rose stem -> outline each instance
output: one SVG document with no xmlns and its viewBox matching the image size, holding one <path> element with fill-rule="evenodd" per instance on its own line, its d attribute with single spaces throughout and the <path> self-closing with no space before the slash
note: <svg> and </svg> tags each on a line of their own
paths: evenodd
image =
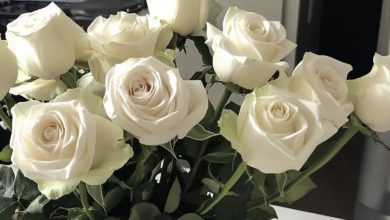
<svg viewBox="0 0 390 220">
<path fill-rule="evenodd" d="M 246 166 L 245 162 L 242 161 L 234 173 L 230 178 L 224 185 L 221 190 L 221 191 L 211 202 L 208 206 L 201 211 L 200 215 L 204 215 L 209 211 L 219 202 L 228 194 L 230 190 L 240 178 L 242 175 L 246 170 Z"/>
<path fill-rule="evenodd" d="M 12 124 L 11 120 L 1 107 L 0 108 L 1 108 L 0 111 L 0 117 L 1 119 L 4 123 L 6 127 L 10 130 L 12 130 Z"/>
<path fill-rule="evenodd" d="M 201 150 L 200 151 L 197 159 L 192 170 L 191 171 L 190 177 L 183 192 L 184 192 L 183 195 L 185 195 L 188 191 L 196 175 L 202 161 L 210 140 L 209 139 L 202 142 Z M 222 114 L 222 112 L 224 108 L 232 93 L 230 90 L 225 87 L 224 93 L 223 94 L 218 104 L 212 120 L 211 120 L 209 124 L 206 125 L 206 129 L 213 125 L 218 121 Z"/>
<path fill-rule="evenodd" d="M 81 182 L 78 187 L 79 187 L 80 193 L 80 197 L 83 208 L 86 214 L 90 220 L 95 220 L 95 218 L 91 211 L 89 209 L 90 207 L 88 202 L 88 198 L 87 189 L 85 183 Z"/>
<path fill-rule="evenodd" d="M 286 186 L 284 191 L 288 191 L 292 189 L 296 185 L 317 171 L 330 161 L 345 145 L 355 134 L 359 132 L 359 128 L 358 127 L 353 125 L 353 122 L 351 122 L 350 125 L 340 138 L 337 141 L 323 157 L 310 167 L 304 171 L 295 179 Z M 278 199 L 281 195 L 280 193 L 274 193 L 266 199 L 261 203 L 255 206 L 251 207 L 246 210 L 249 212 L 255 210 L 255 209 L 260 207 L 266 203 L 266 202 L 271 203 Z"/>
<path fill-rule="evenodd" d="M 223 94 L 219 102 L 215 111 L 214 117 L 212 119 L 209 124 L 207 124 L 206 128 L 210 128 L 209 127 L 214 125 L 220 118 L 222 114 L 222 112 L 230 97 L 232 93 L 232 91 L 225 87 L 224 93 Z"/>
</svg>

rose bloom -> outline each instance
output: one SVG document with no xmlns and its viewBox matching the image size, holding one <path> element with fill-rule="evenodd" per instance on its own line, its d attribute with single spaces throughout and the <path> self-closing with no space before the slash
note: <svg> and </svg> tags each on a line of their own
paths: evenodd
<svg viewBox="0 0 390 220">
<path fill-rule="evenodd" d="M 379 54 L 375 54 L 374 59 L 373 57 L 374 63 L 372 70 L 367 74 L 359 78 L 352 80 L 348 80 L 349 92 L 350 97 L 355 106 L 355 114 L 368 126 L 375 131 L 380 132 L 385 132 L 390 130 L 390 116 L 387 111 L 390 107 L 390 56 L 382 56 Z"/>
<path fill-rule="evenodd" d="M 165 64 L 153 57 L 148 58 L 130 59 L 120 64 L 115 65 L 110 71 L 107 76 L 106 85 L 106 91 L 104 99 L 104 106 L 109 117 L 117 124 L 125 130 L 136 136 L 142 144 L 149 145 L 158 145 L 166 143 L 177 136 L 181 138 L 185 137 L 190 130 L 199 122 L 204 118 L 208 108 L 208 97 L 201 81 L 197 80 L 183 80 L 180 75 L 178 70 Z"/>
<path fill-rule="evenodd" d="M 232 82 L 244 88 L 251 89 L 264 85 L 272 76 L 277 70 L 285 70 L 289 65 L 285 62 L 279 62 L 297 46 L 286 39 L 286 32 L 283 26 L 278 21 L 269 21 L 260 15 L 254 13 L 241 10 L 235 7 L 232 7 L 228 9 L 223 22 L 223 31 L 219 30 L 211 24 L 207 23 L 207 42 L 212 48 L 214 52 L 213 59 L 213 66 L 219 79 L 224 82 Z"/>
<path fill-rule="evenodd" d="M 152 16 L 155 16 L 167 22 L 171 25 L 173 30 L 183 36 L 200 33 L 204 27 L 207 20 L 211 0 L 196 0 L 192 1 L 184 0 L 147 0 L 149 12 Z"/>
<path fill-rule="evenodd" d="M 305 99 L 316 102 L 320 104 L 322 117 L 326 120 L 328 120 L 338 128 L 345 124 L 348 120 L 348 116 L 353 112 L 353 105 L 348 98 L 348 87 L 346 82 L 348 73 L 352 70 L 352 66 L 327 56 L 323 56 L 312 53 L 305 53 L 303 60 L 296 67 L 289 82 L 289 89 L 290 91 L 299 95 Z"/>
<path fill-rule="evenodd" d="M 7 39 L 9 48 L 15 53 L 20 68 L 29 75 L 33 75 L 43 79 L 53 79 L 67 72 L 73 65 L 76 59 L 84 59 L 88 56 L 89 43 L 86 35 L 82 29 L 61 11 L 59 7 L 52 2 L 46 7 L 30 13 L 25 13 L 21 15 L 15 20 L 7 25 L 6 39 Z"/>
<path fill-rule="evenodd" d="M 238 116 L 233 112 L 229 110 L 225 110 L 219 122 L 220 132 L 224 137 L 232 143 L 232 147 L 240 154 L 242 158 L 248 165 L 265 173 L 282 173 L 289 170 L 300 170 L 306 161 L 317 146 L 335 134 L 337 130 L 333 125 L 326 121 L 322 121 L 320 117 L 320 110 L 317 103 L 300 99 L 297 95 L 269 84 L 261 88 L 257 89 L 252 93 L 247 95 L 242 105 Z"/>
<path fill-rule="evenodd" d="M 172 31 L 168 25 L 163 23 L 158 19 L 147 15 L 145 16 L 139 16 L 134 13 L 119 12 L 115 15 L 111 15 L 109 18 L 97 17 L 88 28 L 88 33 L 94 53 L 89 60 L 89 64 L 92 73 L 97 81 L 104 84 L 105 78 L 107 73 L 113 65 L 120 63 L 130 58 L 146 57 L 153 56 L 156 51 L 163 51 L 169 43 L 173 35 Z"/>
<path fill-rule="evenodd" d="M 18 72 L 18 68 L 16 58 L 14 54 L 1 42 L 0 43 L 0 78 L 1 76 L 0 85 L 0 100 L 4 98 L 4 96 L 8 93 L 9 89 L 13 86 L 17 78 Z"/>
<path fill-rule="evenodd" d="M 57 199 L 64 195 L 72 192 L 77 186 L 82 181 L 90 185 L 99 185 L 104 183 L 112 174 L 116 170 L 122 167 L 133 154 L 132 148 L 123 142 L 123 130 L 106 118 L 101 98 L 83 89 L 67 90 L 67 92 L 48 103 L 43 103 L 36 101 L 31 101 L 18 103 L 12 108 L 13 124 L 10 146 L 13 150 L 12 159 L 12 164 L 19 169 L 28 178 L 36 182 L 41 193 L 50 199 Z"/>
</svg>

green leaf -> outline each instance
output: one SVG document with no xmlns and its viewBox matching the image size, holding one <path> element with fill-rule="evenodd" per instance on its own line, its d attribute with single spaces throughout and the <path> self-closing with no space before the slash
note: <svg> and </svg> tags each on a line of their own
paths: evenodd
<svg viewBox="0 0 390 220">
<path fill-rule="evenodd" d="M 116 187 L 106 193 L 105 198 L 104 196 L 103 204 L 105 204 L 106 212 L 108 213 L 118 205 L 119 205 L 124 198 L 128 195 L 124 189 L 123 189 L 119 186 Z"/>
<path fill-rule="evenodd" d="M 268 195 L 267 191 L 267 187 L 265 185 L 267 176 L 268 175 L 256 170 L 255 170 L 253 175 L 252 177 L 252 181 L 255 188 L 257 190 L 261 193 L 261 197 L 259 198 L 266 198 Z"/>
<path fill-rule="evenodd" d="M 103 192 L 102 187 L 101 185 L 92 186 L 87 184 L 87 187 L 86 187 L 89 194 L 106 212 L 105 207 Z"/>
<path fill-rule="evenodd" d="M 153 204 L 144 202 L 143 202 L 136 204 L 132 209 L 132 211 L 129 220 L 154 220 L 157 216 L 161 215 L 161 213 L 159 209 Z"/>
<path fill-rule="evenodd" d="M 208 190 L 210 190 L 212 193 L 217 194 L 219 193 L 221 186 L 222 188 L 222 183 L 219 182 L 209 178 L 203 178 L 202 181 L 202 183 L 206 186 Z"/>
<path fill-rule="evenodd" d="M 315 183 L 308 177 L 300 182 L 300 183 L 296 185 L 292 188 L 287 191 L 284 191 L 282 195 L 278 200 L 275 201 L 279 202 L 282 202 L 289 203 L 289 204 L 298 200 L 304 196 L 309 192 L 316 187 Z M 288 183 L 295 179 L 300 175 L 300 172 L 296 171 L 288 171 L 287 174 L 287 178 L 289 179 Z"/>
<path fill-rule="evenodd" d="M 188 38 L 194 42 L 195 46 L 202 57 L 202 60 L 205 65 L 212 65 L 212 56 L 208 47 L 205 42 L 206 41 L 205 37 L 201 36 L 188 36 Z"/>
<path fill-rule="evenodd" d="M 42 213 L 25 213 L 21 216 L 20 220 L 47 220 L 48 218 L 47 216 Z"/>
<path fill-rule="evenodd" d="M 277 186 L 280 196 L 281 197 L 285 197 L 285 194 L 284 189 L 288 182 L 288 178 L 286 173 L 281 173 L 283 174 L 275 174 L 275 178 L 276 180 Z"/>
<path fill-rule="evenodd" d="M 88 219 L 83 209 L 79 208 L 70 208 L 72 209 L 68 209 L 68 219 L 73 220 L 86 220 Z"/>
<path fill-rule="evenodd" d="M 15 176 L 14 172 L 10 166 L 4 165 L 0 165 L 0 195 L 5 198 L 12 198 L 14 193 L 14 189 Z"/>
<path fill-rule="evenodd" d="M 66 73 L 61 75 L 60 78 L 63 83 L 69 88 L 77 88 L 77 80 L 73 74 L 70 71 Z"/>
<path fill-rule="evenodd" d="M 23 212 L 32 214 L 35 213 L 42 213 L 43 211 L 44 206 L 48 204 L 51 201 L 43 195 L 39 195 L 41 196 L 36 197 L 30 204 L 26 209 L 26 210 Z"/>
<path fill-rule="evenodd" d="M 12 217 L 15 213 L 16 208 L 18 207 L 18 203 L 15 201 L 13 199 L 0 197 L 0 215 L 1 219 L 12 219 Z"/>
<path fill-rule="evenodd" d="M 240 197 L 236 196 L 225 196 L 215 207 L 214 209 L 215 213 L 215 219 L 218 220 L 232 220 L 245 219 L 246 212 L 245 209 L 244 199 Z"/>
<path fill-rule="evenodd" d="M 204 160 L 209 161 L 207 162 L 214 163 L 225 164 L 232 163 L 235 157 L 235 152 L 215 152 L 213 153 L 207 154 L 204 158 Z"/>
<path fill-rule="evenodd" d="M 236 84 L 232 83 L 227 83 L 226 82 L 225 87 L 232 92 L 237 94 L 244 95 L 248 94 L 252 92 L 252 90 L 247 89 L 243 88 Z"/>
<path fill-rule="evenodd" d="M 188 213 L 184 215 L 179 218 L 178 220 L 203 220 L 203 218 L 202 218 L 198 215 L 194 213 Z"/>
<path fill-rule="evenodd" d="M 262 205 L 262 206 L 246 214 L 246 220 L 250 220 L 269 219 L 276 219 L 277 217 L 276 210 L 275 212 L 274 208 L 268 205 Z"/>
<path fill-rule="evenodd" d="M 240 114 L 239 113 L 241 106 L 232 101 L 228 103 L 225 107 L 225 109 L 229 109 L 236 113 L 236 114 Z"/>
<path fill-rule="evenodd" d="M 189 173 L 191 169 L 191 167 L 188 161 L 182 159 L 178 159 L 177 161 L 176 159 L 176 165 L 179 170 L 184 173 Z"/>
<path fill-rule="evenodd" d="M 212 120 L 214 115 L 215 115 L 215 110 L 211 102 L 209 101 L 208 105 L 208 109 L 205 115 L 199 124 L 204 127 L 205 126 L 210 123 L 210 120 Z"/>
<path fill-rule="evenodd" d="M 191 138 L 191 139 L 199 141 L 203 141 L 219 135 L 219 134 L 214 133 L 210 131 L 207 131 L 202 125 L 198 124 L 197 125 L 196 124 L 192 130 L 187 134 L 187 137 Z"/>
<path fill-rule="evenodd" d="M 40 195 L 40 193 L 38 189 L 37 184 L 31 180 L 25 177 L 24 176 L 20 171 L 18 171 L 15 182 L 14 186 L 14 190 L 16 197 L 17 195 L 18 200 L 22 199 L 24 200 L 31 201 Z"/>
<path fill-rule="evenodd" d="M 177 178 L 176 178 L 171 188 L 169 193 L 165 204 L 164 211 L 168 213 L 172 213 L 179 207 L 180 203 L 181 194 L 182 192 L 180 184 Z"/>
<path fill-rule="evenodd" d="M 176 158 L 177 158 L 176 154 L 175 154 L 173 145 L 171 141 L 168 142 L 164 144 L 160 145 L 161 146 L 169 152 L 170 152 L 173 157 Z"/>
<path fill-rule="evenodd" d="M 374 142 L 383 146 L 389 151 L 390 151 L 390 146 L 385 143 L 384 142 L 378 135 L 377 133 L 368 127 L 364 125 L 362 121 L 355 115 L 351 115 L 350 120 L 352 121 L 352 125 L 358 128 L 359 128 L 360 133 L 372 139 Z"/>
<path fill-rule="evenodd" d="M 8 144 L 7 146 L 6 146 L 1 150 L 0 155 L 0 161 L 5 162 L 7 163 L 11 161 L 12 151 L 12 150 Z"/>
</svg>

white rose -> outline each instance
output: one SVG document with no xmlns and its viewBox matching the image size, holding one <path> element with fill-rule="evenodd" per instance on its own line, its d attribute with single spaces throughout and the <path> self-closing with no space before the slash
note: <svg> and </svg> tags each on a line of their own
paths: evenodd
<svg viewBox="0 0 390 220">
<path fill-rule="evenodd" d="M 115 170 L 121 168 L 133 154 L 132 149 L 123 142 L 123 130 L 106 118 L 101 99 L 85 90 L 81 89 L 68 90 L 68 91 L 51 102 L 47 103 L 41 103 L 37 101 L 31 101 L 19 103 L 12 108 L 13 126 L 10 145 L 13 150 L 12 163 L 27 177 L 38 183 L 39 190 L 50 199 L 57 199 L 66 194 L 72 192 L 81 181 L 91 185 L 103 184 L 112 174 Z"/>
<path fill-rule="evenodd" d="M 4 98 L 4 97 L 8 92 L 11 86 L 13 86 L 17 78 L 18 74 L 18 68 L 16 58 L 14 54 L 2 43 L 4 42 L 0 42 L 0 79 L 1 77 L 0 84 L 0 100 Z"/>
<path fill-rule="evenodd" d="M 252 89 L 264 85 L 272 76 L 278 70 L 284 71 L 288 66 L 286 62 L 278 62 L 294 49 L 296 45 L 286 39 L 286 32 L 283 26 L 279 22 L 273 21 L 269 21 L 260 15 L 254 13 L 241 10 L 235 7 L 231 7 L 225 16 L 223 24 L 223 32 L 219 30 L 211 24 L 207 23 L 207 43 L 211 46 L 214 51 L 213 64 L 215 71 L 222 82 L 232 82 L 248 89 Z"/>
<path fill-rule="evenodd" d="M 390 107 L 390 56 L 382 56 L 376 53 L 373 59 L 374 63 L 371 72 L 357 79 L 347 81 L 349 89 L 349 95 L 355 107 L 355 114 L 368 126 L 373 130 L 379 132 L 385 132 L 390 130 L 390 116 L 387 111 Z"/>
<path fill-rule="evenodd" d="M 183 36 L 191 34 L 196 34 L 202 31 L 208 18 L 210 0 L 196 0 L 192 1 L 184 0 L 147 0 L 148 8 L 150 14 L 168 22 L 172 27 L 175 32 Z"/>
<path fill-rule="evenodd" d="M 88 29 L 88 34 L 90 38 L 91 46 L 95 52 L 89 60 L 89 64 L 91 67 L 91 71 L 98 82 L 104 83 L 105 77 L 108 71 L 113 65 L 124 61 L 129 58 L 148 57 L 153 55 L 157 51 L 163 51 L 169 43 L 173 35 L 172 31 L 168 25 L 162 23 L 159 19 L 148 16 L 139 16 L 133 13 L 131 14 L 124 12 L 119 12 L 115 15 L 111 15 L 108 19 L 100 16 L 94 20 Z"/>
<path fill-rule="evenodd" d="M 120 64 L 115 65 L 110 71 L 107 76 L 106 85 L 106 91 L 104 99 L 104 106 L 109 117 L 118 125 L 132 134 L 139 138 L 141 143 L 147 145 L 157 145 L 165 143 L 176 137 L 183 138 L 206 114 L 208 107 L 208 99 L 205 89 L 200 81 L 186 80 L 182 79 L 177 69 L 172 68 L 156 59 L 150 56 L 150 58 L 130 59 Z"/>
<path fill-rule="evenodd" d="M 105 89 L 105 85 L 98 82 L 97 82 L 91 73 L 88 73 L 84 75 L 78 80 L 77 85 L 78 87 L 82 87 L 85 88 L 94 94 L 100 97 L 104 97 Z"/>
<path fill-rule="evenodd" d="M 321 121 L 318 103 L 299 99 L 299 97 L 294 94 L 270 85 L 257 89 L 252 93 L 247 95 L 241 108 L 238 116 L 233 112 L 229 110 L 224 112 L 219 122 L 221 133 L 225 138 L 231 142 L 234 149 L 241 154 L 242 158 L 248 165 L 265 173 L 281 173 L 291 169 L 300 170 L 308 158 L 318 145 L 326 140 L 336 133 L 337 129 L 327 121 Z"/>
<path fill-rule="evenodd" d="M 86 35 L 82 29 L 61 11 L 53 2 L 46 7 L 30 13 L 25 13 L 21 15 L 15 20 L 7 25 L 7 29 L 6 36 L 10 49 L 15 53 L 18 60 L 19 67 L 26 73 L 45 79 L 53 79 L 67 72 L 73 65 L 76 59 L 84 58 L 87 56 L 89 45 Z"/>
<path fill-rule="evenodd" d="M 345 124 L 348 120 L 348 116 L 353 112 L 353 105 L 348 98 L 348 87 L 346 82 L 348 73 L 352 70 L 352 66 L 348 64 L 339 61 L 333 58 L 326 56 L 317 55 L 313 53 L 305 53 L 303 60 L 299 63 L 293 73 L 289 83 L 289 88 L 291 92 L 298 94 L 305 99 L 319 103 L 321 108 L 321 112 L 324 119 L 328 120 L 338 128 Z"/>
</svg>

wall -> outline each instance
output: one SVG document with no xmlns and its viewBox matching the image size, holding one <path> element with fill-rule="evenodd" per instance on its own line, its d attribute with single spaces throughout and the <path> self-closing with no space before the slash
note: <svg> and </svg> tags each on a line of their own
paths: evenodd
<svg viewBox="0 0 390 220">
<path fill-rule="evenodd" d="M 267 19 L 281 21 L 283 12 L 283 0 L 221 0 L 215 0 L 223 7 L 223 11 L 220 14 L 217 19 L 217 25 L 220 29 L 222 25 L 223 18 L 229 6 L 236 6 L 241 9 L 255 12 L 260 14 L 267 18 Z M 178 56 L 177 61 L 178 67 L 181 73 L 184 78 L 188 78 L 192 76 L 196 71 L 202 70 L 202 62 L 200 57 L 192 42 L 188 41 L 186 45 L 188 49 L 186 54 L 183 53 Z M 214 105 L 218 101 L 221 94 L 221 90 L 224 89 L 219 85 L 215 85 L 209 92 L 211 100 Z M 233 96 L 233 100 L 236 102 L 240 102 L 243 98 L 238 96 Z"/>
</svg>

